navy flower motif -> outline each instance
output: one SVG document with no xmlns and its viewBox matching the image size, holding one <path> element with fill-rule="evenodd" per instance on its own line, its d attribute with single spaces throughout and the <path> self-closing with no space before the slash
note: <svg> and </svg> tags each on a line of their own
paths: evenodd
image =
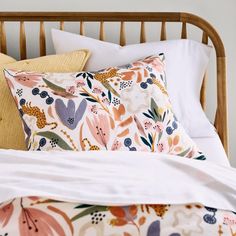
<svg viewBox="0 0 236 236">
<path fill-rule="evenodd" d="M 166 128 L 166 133 L 169 135 L 171 135 L 174 131 L 175 130 L 178 128 L 178 124 L 174 121 L 172 122 L 172 126 L 173 127 L 169 126 Z"/>
<path fill-rule="evenodd" d="M 138 150 L 134 147 L 131 147 L 132 143 L 132 140 L 130 138 L 126 138 L 124 141 L 124 145 L 128 148 L 129 148 L 129 151 L 136 151 Z"/>
<path fill-rule="evenodd" d="M 77 127 L 78 123 L 82 118 L 86 109 L 87 105 L 87 102 L 84 98 L 81 102 L 76 111 L 75 109 L 75 105 L 74 101 L 70 99 L 67 104 L 66 106 L 63 101 L 64 100 L 58 99 L 55 102 L 55 107 L 57 114 L 59 117 L 62 123 L 70 129 L 73 130 Z"/>
<path fill-rule="evenodd" d="M 153 83 L 153 82 L 152 78 L 149 78 L 145 81 L 147 82 L 141 82 L 140 87 L 143 89 L 147 89 L 148 88 L 148 84 L 152 85 Z"/>
<path fill-rule="evenodd" d="M 212 213 L 212 215 L 210 214 L 205 214 L 203 218 L 206 223 L 211 224 L 215 224 L 217 221 L 216 217 L 215 216 L 215 215 L 217 211 L 217 209 L 209 207 L 205 207 L 205 208 L 207 211 Z"/>
</svg>

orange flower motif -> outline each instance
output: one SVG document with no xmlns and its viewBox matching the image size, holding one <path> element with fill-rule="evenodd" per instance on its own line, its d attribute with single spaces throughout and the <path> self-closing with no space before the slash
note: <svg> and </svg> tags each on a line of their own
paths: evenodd
<svg viewBox="0 0 236 236">
<path fill-rule="evenodd" d="M 133 71 L 129 71 L 127 72 L 123 72 L 121 73 L 122 77 L 122 79 L 127 81 L 128 80 L 132 80 L 134 75 L 135 75 L 135 72 Z"/>
<path fill-rule="evenodd" d="M 109 209 L 112 215 L 114 215 L 116 217 L 120 218 L 124 218 L 125 216 L 125 210 L 121 207 L 110 207 Z"/>
<path fill-rule="evenodd" d="M 136 205 L 130 205 L 132 206 L 122 207 L 110 207 L 109 210 L 114 217 L 115 215 L 115 218 L 111 219 L 110 224 L 114 226 L 122 226 L 128 224 L 132 224 L 136 226 L 137 226 L 135 222 L 134 221 L 137 216 L 137 214 L 138 210 Z"/>
<path fill-rule="evenodd" d="M 116 219 L 112 219 L 110 222 L 111 225 L 114 226 L 123 226 L 127 224 L 128 222 L 128 221 L 122 218 L 114 218 Z"/>
</svg>

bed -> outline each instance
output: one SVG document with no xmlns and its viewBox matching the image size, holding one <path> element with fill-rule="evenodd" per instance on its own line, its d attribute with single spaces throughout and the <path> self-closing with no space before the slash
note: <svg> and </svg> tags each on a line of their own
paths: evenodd
<svg viewBox="0 0 236 236">
<path fill-rule="evenodd" d="M 173 160 L 168 156 L 166 161 L 161 157 L 154 160 L 154 155 L 150 154 L 149 160 L 144 162 L 143 157 L 149 154 L 124 153 L 128 160 L 122 161 L 123 153 L 118 151 L 115 155 L 109 151 L 98 154 L 91 154 L 91 152 L 63 154 L 57 151 L 55 155 L 45 152 L 39 153 L 28 151 L 1 150 L 1 160 L 0 203 L 0 235 L 7 235 L 149 235 L 234 235 L 236 222 L 235 208 L 236 204 L 235 184 L 232 180 L 236 177 L 235 171 L 231 168 L 227 159 L 228 149 L 227 102 L 226 67 L 226 57 L 223 43 L 217 32 L 208 22 L 197 16 L 187 13 L 126 12 L 122 13 L 112 12 L 25 12 L 0 12 L 0 37 L 1 53 L 7 54 L 7 40 L 5 26 L 7 22 L 20 22 L 19 39 L 21 60 L 27 59 L 27 43 L 25 29 L 25 22 L 39 22 L 39 42 L 40 56 L 46 56 L 46 40 L 45 25 L 49 22 L 58 22 L 61 31 L 65 30 L 65 22 L 78 22 L 80 26 L 80 35 L 84 35 L 85 22 L 99 22 L 99 39 L 105 42 L 105 28 L 106 22 L 118 22 L 120 26 L 120 46 L 126 45 L 126 32 L 125 27 L 127 22 L 133 22 L 140 23 L 140 43 L 146 43 L 146 22 L 160 22 L 160 41 L 167 40 L 166 26 L 175 22 L 181 24 L 181 39 L 188 39 L 187 25 L 194 25 L 203 32 L 201 42 L 205 44 L 212 43 L 216 57 L 217 105 L 214 126 L 216 131 L 209 137 L 193 137 L 194 141 L 209 158 L 207 164 L 200 162 L 196 164 L 196 160 Z M 207 73 L 205 73 L 201 89 L 200 101 L 204 111 L 206 107 L 206 87 Z M 160 181 L 163 177 L 168 188 L 168 196 Z M 12 71 L 7 71 L 9 78 L 14 76 Z M 149 146 L 147 139 L 142 138 L 143 143 Z M 108 156 L 113 156 L 114 160 L 107 162 Z M 181 184 L 173 180 L 185 179 Z M 26 104 L 26 109 L 31 107 L 25 103 L 21 103 L 22 108 Z M 0 119 L 0 125 L 4 126 L 4 119 Z M 94 102 L 94 98 L 85 98 L 89 101 Z M 193 179 L 187 176 L 194 172 Z M 169 178 L 166 174 L 170 173 L 174 178 Z M 83 174 L 77 176 L 78 169 Z M 87 175 L 88 167 L 92 170 Z M 104 168 L 112 171 L 103 172 Z M 89 97 L 84 92 L 82 96 Z M 153 138 L 148 136 L 151 143 Z M 179 192 L 183 194 L 178 198 Z M 46 83 L 49 88 L 51 83 Z M 205 193 L 199 195 L 199 191 Z M 138 161 L 133 160 L 138 157 Z"/>
</svg>

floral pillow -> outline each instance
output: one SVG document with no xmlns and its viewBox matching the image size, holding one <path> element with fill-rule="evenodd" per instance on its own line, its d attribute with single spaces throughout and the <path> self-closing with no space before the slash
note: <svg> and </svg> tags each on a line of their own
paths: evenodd
<svg viewBox="0 0 236 236">
<path fill-rule="evenodd" d="M 185 132 L 173 113 L 166 86 L 164 54 L 153 56 L 124 66 L 109 68 L 96 72 L 60 73 L 38 73 L 19 71 L 5 70 L 5 76 L 17 105 L 22 118 L 28 150 L 72 150 L 76 151 L 95 150 L 113 150 L 146 151 L 173 154 L 190 158 L 205 159 L 189 136 Z"/>
</svg>

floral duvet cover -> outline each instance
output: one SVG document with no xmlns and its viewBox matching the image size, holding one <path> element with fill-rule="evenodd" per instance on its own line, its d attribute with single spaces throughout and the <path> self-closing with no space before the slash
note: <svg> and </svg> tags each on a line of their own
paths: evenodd
<svg viewBox="0 0 236 236">
<path fill-rule="evenodd" d="M 157 236 L 161 235 L 172 236 L 217 235 L 215 236 L 227 235 L 236 236 L 236 213 L 228 211 L 218 210 L 214 208 L 206 207 L 200 204 L 168 205 L 160 204 L 140 205 L 118 206 L 100 206 L 56 201 L 49 199 L 34 197 L 24 197 L 15 199 L 2 204 L 0 210 L 0 235 L 9 236 L 13 235 L 16 236 L 40 235 L 45 236 L 50 235 L 57 236 L 84 235 L 93 236 L 113 235 L 128 236 L 142 235 L 153 236 Z"/>
</svg>

